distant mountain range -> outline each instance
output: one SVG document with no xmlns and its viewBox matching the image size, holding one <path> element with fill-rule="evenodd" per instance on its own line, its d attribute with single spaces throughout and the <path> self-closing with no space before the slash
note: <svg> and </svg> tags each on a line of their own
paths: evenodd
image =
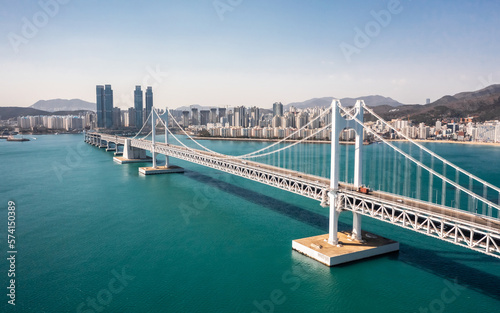
<svg viewBox="0 0 500 313">
<path fill-rule="evenodd" d="M 367 105 L 374 108 L 375 112 L 387 120 L 398 118 L 409 118 L 415 122 L 424 122 L 429 125 L 435 123 L 436 119 L 451 118 L 461 118 L 473 116 L 480 121 L 496 119 L 500 119 L 500 84 L 496 84 L 477 91 L 459 93 L 452 96 L 447 95 L 430 104 L 424 105 L 405 105 L 391 98 L 378 95 L 367 96 L 355 98 L 344 98 L 340 100 L 343 106 L 353 106 L 357 100 L 364 100 Z M 80 111 L 96 111 L 96 104 L 77 99 L 67 100 L 59 99 L 41 100 L 29 107 L 0 107 L 0 119 L 7 119 L 19 116 L 35 115 L 76 114 Z M 315 107 L 324 107 L 330 105 L 334 97 L 322 97 L 299 102 L 290 103 L 284 106 L 286 110 L 293 106 L 300 109 Z M 199 109 L 211 109 L 207 106 L 193 105 Z M 189 106 L 182 106 L 176 110 L 190 110 Z M 269 112 L 269 109 L 261 109 L 261 112 Z M 368 113 L 365 118 L 370 119 Z"/>
<path fill-rule="evenodd" d="M 475 116 L 477 121 L 500 119 L 500 84 L 496 84 L 477 91 L 469 92 L 462 92 L 453 96 L 447 95 L 427 105 L 405 105 L 396 107 L 385 105 L 375 107 L 374 111 L 386 120 L 390 120 L 396 118 L 408 118 L 416 122 L 424 122 L 429 125 L 434 124 L 437 119 L 450 118 L 462 118 Z M 368 101 L 367 105 L 372 106 Z"/>
<path fill-rule="evenodd" d="M 391 98 L 378 95 L 370 95 L 372 96 L 367 96 L 355 98 L 345 98 L 339 99 L 342 105 L 350 107 L 355 105 L 357 100 L 364 100 L 366 104 L 372 107 L 383 105 L 387 105 L 393 107 L 405 105 Z M 333 99 L 338 99 L 333 97 L 325 97 L 321 98 L 315 98 L 301 102 L 290 103 L 284 106 L 285 110 L 288 110 L 291 106 L 301 109 L 317 107 L 323 107 L 330 106 Z"/>
<path fill-rule="evenodd" d="M 41 100 L 37 102 L 29 107 L 0 107 L 0 119 L 5 120 L 22 116 L 51 115 L 67 115 L 78 114 L 85 111 L 91 111 L 96 112 L 96 104 L 78 99 L 64 100 L 66 99 L 54 99 L 50 100 Z"/>
<path fill-rule="evenodd" d="M 54 99 L 50 100 L 41 100 L 30 106 L 30 108 L 46 111 L 48 112 L 65 111 L 87 110 L 96 112 L 96 104 L 78 99 L 73 99 L 69 100 L 63 99 Z"/>
<path fill-rule="evenodd" d="M 86 110 L 64 111 L 58 111 L 52 112 L 41 110 L 35 109 L 28 107 L 29 108 L 23 107 L 0 107 L 0 120 L 7 120 L 11 118 L 16 118 L 22 116 L 34 116 L 43 115 L 47 116 L 54 115 L 59 115 L 63 116 L 66 115 L 77 115 L 91 110 Z"/>
</svg>

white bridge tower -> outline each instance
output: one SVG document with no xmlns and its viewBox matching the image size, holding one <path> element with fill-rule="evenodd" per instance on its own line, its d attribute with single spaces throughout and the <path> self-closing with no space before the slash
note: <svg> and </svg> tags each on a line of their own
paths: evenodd
<svg viewBox="0 0 500 313">
<path fill-rule="evenodd" d="M 337 202 L 337 194 L 339 187 L 339 170 L 340 148 L 339 138 L 343 130 L 347 128 L 353 128 L 356 134 L 355 139 L 355 153 L 354 176 L 354 186 L 357 190 L 362 184 L 362 177 L 363 169 L 362 165 L 363 135 L 363 126 L 351 119 L 346 115 L 341 115 L 340 100 L 332 100 L 332 124 L 331 147 L 331 173 L 330 182 L 331 180 L 330 190 L 328 194 L 330 199 L 329 228 L 329 235 L 328 242 L 333 245 L 338 245 L 338 218 L 343 209 Z M 357 213 L 353 212 L 353 220 L 352 239 L 362 241 L 361 230 L 361 215 Z M 364 102 L 358 99 L 354 107 L 355 112 L 351 115 L 363 123 L 363 108 Z"/>
</svg>

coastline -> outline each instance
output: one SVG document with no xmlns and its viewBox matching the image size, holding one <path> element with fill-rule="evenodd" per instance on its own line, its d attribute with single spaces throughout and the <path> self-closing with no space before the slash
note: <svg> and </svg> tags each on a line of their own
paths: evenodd
<svg viewBox="0 0 500 313">
<path fill-rule="evenodd" d="M 210 140 L 233 141 L 243 141 L 266 142 L 277 142 L 282 139 L 273 139 L 251 138 L 213 137 L 208 137 L 192 136 L 193 139 L 198 140 Z M 446 143 L 457 144 L 474 145 L 493 146 L 500 147 L 500 143 L 473 142 L 467 141 L 438 140 L 429 140 L 415 139 L 414 142 L 425 143 Z M 328 144 L 332 143 L 328 140 L 308 140 L 303 143 Z M 397 142 L 403 142 L 408 140 L 400 139 L 391 139 L 386 141 Z M 341 141 L 340 144 L 354 144 L 354 142 L 349 142 Z M 290 139 L 285 142 L 294 142 L 299 141 Z M 370 144 L 376 143 L 375 141 Z"/>
<path fill-rule="evenodd" d="M 431 140 L 425 139 L 427 140 L 419 139 L 412 140 L 416 142 L 431 143 L 447 143 L 456 144 L 475 145 L 494 146 L 500 147 L 500 143 L 480 142 L 463 141 L 443 140 Z M 392 139 L 388 141 L 406 141 L 408 140 L 400 139 Z"/>
<path fill-rule="evenodd" d="M 208 137 L 192 136 L 193 139 L 198 140 L 211 140 L 232 141 L 242 141 L 263 142 L 277 142 L 283 140 L 281 139 L 274 139 L 252 138 L 243 138 L 221 137 Z M 304 143 L 327 144 L 331 144 L 330 140 L 306 140 L 308 141 L 304 141 Z M 289 139 L 285 141 L 291 143 L 299 141 L 300 140 L 291 139 Z M 339 143 L 344 144 L 350 144 L 354 145 L 354 142 L 348 142 L 342 141 Z"/>
</svg>

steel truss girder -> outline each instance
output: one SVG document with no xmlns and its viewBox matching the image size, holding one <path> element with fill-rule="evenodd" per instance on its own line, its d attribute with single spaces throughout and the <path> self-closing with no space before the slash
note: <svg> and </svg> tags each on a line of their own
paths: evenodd
<svg viewBox="0 0 500 313">
<path fill-rule="evenodd" d="M 436 238 L 486 254 L 500 259 L 500 232 L 497 230 L 465 221 L 454 221 L 442 215 L 421 211 L 407 206 L 390 204 L 353 193 L 338 191 L 338 195 L 337 210 L 348 210 L 407 229 Z"/>
</svg>

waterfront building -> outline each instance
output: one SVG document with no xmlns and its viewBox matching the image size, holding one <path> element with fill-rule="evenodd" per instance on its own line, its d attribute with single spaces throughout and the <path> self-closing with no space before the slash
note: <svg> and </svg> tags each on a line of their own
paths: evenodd
<svg viewBox="0 0 500 313">
<path fill-rule="evenodd" d="M 189 113 L 191 112 L 187 111 L 182 111 L 182 124 L 184 127 L 188 127 L 189 125 Z"/>
<path fill-rule="evenodd" d="M 280 102 L 275 102 L 273 105 L 273 116 L 283 116 L 283 104 Z"/>
<path fill-rule="evenodd" d="M 191 118 L 191 124 L 195 126 L 200 125 L 199 122 L 198 109 L 193 107 L 194 108 L 191 108 L 192 113 Z"/>
<path fill-rule="evenodd" d="M 104 117 L 105 123 L 104 127 L 109 129 L 113 127 L 113 90 L 111 89 L 111 85 L 105 85 L 104 92 Z"/>
<path fill-rule="evenodd" d="M 210 121 L 210 111 L 208 110 L 200 110 L 200 125 L 204 125 L 206 126 Z"/>
<path fill-rule="evenodd" d="M 117 107 L 112 109 L 112 120 L 113 128 L 117 128 L 121 127 L 121 112 L 120 108 Z"/>
<path fill-rule="evenodd" d="M 136 86 L 134 92 L 134 100 L 135 120 L 133 124 L 138 128 L 140 129 L 143 125 L 144 120 L 143 113 L 143 108 L 144 104 L 143 99 L 143 92 L 141 88 L 141 86 Z M 130 117 L 130 112 L 129 114 L 129 119 Z"/>
<path fill-rule="evenodd" d="M 153 94 L 152 87 L 150 86 L 148 86 L 146 92 L 145 99 L 146 97 L 145 116 L 143 117 L 143 121 L 146 122 L 153 107 Z"/>
<path fill-rule="evenodd" d="M 277 128 L 281 126 L 282 126 L 281 123 L 282 117 L 281 117 L 277 115 L 275 115 L 272 120 L 271 125 L 273 128 Z"/>
<path fill-rule="evenodd" d="M 211 108 L 210 111 L 210 115 L 209 119 L 210 123 L 217 123 L 218 121 L 218 119 L 217 108 Z"/>
<path fill-rule="evenodd" d="M 245 118 L 246 117 L 245 114 L 246 111 L 244 106 L 239 106 L 241 107 L 235 107 L 234 110 L 234 115 L 233 119 L 234 119 L 233 125 L 236 127 L 246 127 L 247 125 Z"/>
<path fill-rule="evenodd" d="M 225 118 L 226 118 L 226 108 L 218 108 L 219 116 L 219 121 L 220 123 L 220 119 Z"/>
<path fill-rule="evenodd" d="M 105 115 L 104 110 L 105 112 L 104 105 L 104 86 L 100 85 L 96 85 L 96 98 L 97 118 L 97 127 L 102 128 L 106 127 L 105 126 L 105 119 L 104 117 Z"/>
</svg>

